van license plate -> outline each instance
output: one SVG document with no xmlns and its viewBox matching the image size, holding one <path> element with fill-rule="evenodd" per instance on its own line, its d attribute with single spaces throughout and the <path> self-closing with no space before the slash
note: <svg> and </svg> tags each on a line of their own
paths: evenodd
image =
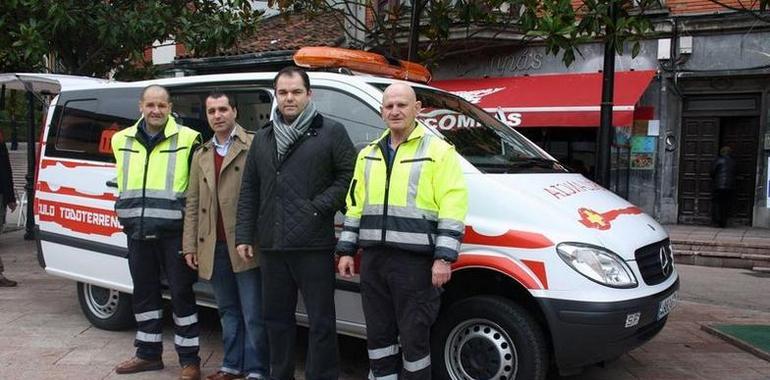
<svg viewBox="0 0 770 380">
<path fill-rule="evenodd" d="M 660 302 L 658 310 L 657 319 L 659 320 L 669 314 L 671 310 L 675 307 L 678 299 L 678 292 L 674 292 Z"/>
</svg>

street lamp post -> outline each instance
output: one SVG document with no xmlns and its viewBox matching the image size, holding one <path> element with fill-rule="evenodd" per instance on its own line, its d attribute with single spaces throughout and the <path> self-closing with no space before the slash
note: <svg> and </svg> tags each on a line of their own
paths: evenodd
<svg viewBox="0 0 770 380">
<path fill-rule="evenodd" d="M 31 89 L 27 89 L 28 111 L 27 149 L 27 162 L 28 166 L 27 171 L 25 188 L 27 195 L 26 228 L 24 236 L 24 240 L 32 240 L 35 238 L 34 201 L 34 178 L 36 153 L 35 138 L 35 122 L 34 118 L 35 96 Z"/>
<path fill-rule="evenodd" d="M 617 6 L 616 2 L 611 0 L 609 8 L 609 17 L 612 22 L 613 27 L 606 26 L 603 68 L 602 95 L 600 114 L 600 125 L 597 144 L 597 150 L 595 179 L 602 186 L 606 188 L 610 187 L 611 142 L 613 127 L 613 111 L 615 60 L 615 49 L 614 26 L 617 19 Z"/>
</svg>

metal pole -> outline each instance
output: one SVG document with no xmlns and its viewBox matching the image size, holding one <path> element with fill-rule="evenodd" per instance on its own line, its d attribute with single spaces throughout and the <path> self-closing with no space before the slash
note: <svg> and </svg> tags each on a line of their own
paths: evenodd
<svg viewBox="0 0 770 380">
<path fill-rule="evenodd" d="M 602 92 L 602 98 L 600 112 L 600 124 L 597 147 L 596 168 L 596 181 L 605 188 L 609 188 L 610 182 L 611 145 L 614 89 L 615 59 L 615 54 L 614 31 L 607 26 L 605 33 L 605 41 Z M 613 23 L 617 20 L 617 6 L 615 2 L 611 0 L 609 11 L 609 16 Z"/>
<path fill-rule="evenodd" d="M 28 164 L 25 189 L 27 194 L 26 229 L 24 237 L 25 240 L 32 240 L 35 238 L 34 203 L 34 178 L 36 153 L 35 140 L 35 125 L 34 114 L 35 100 L 33 92 L 28 89 L 27 93 L 28 107 L 28 120 L 27 143 L 27 164 Z"/>
</svg>

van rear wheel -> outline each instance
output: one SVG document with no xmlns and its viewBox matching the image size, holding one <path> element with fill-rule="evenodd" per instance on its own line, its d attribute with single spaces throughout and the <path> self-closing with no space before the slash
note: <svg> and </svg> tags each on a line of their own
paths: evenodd
<svg viewBox="0 0 770 380">
<path fill-rule="evenodd" d="M 109 289 L 86 283 L 78 282 L 77 286 L 78 298 L 81 309 L 88 320 L 95 326 L 101 329 L 116 331 L 129 329 L 135 325 L 135 322 L 132 310 L 131 296 L 113 289 Z"/>
<path fill-rule="evenodd" d="M 540 326 L 525 309 L 509 300 L 501 297 L 479 296 L 459 301 L 452 305 L 442 314 L 434 327 L 432 337 L 432 364 L 434 377 L 441 380 L 472 380 L 493 379 L 504 380 L 527 379 L 545 379 L 548 370 L 547 345 Z"/>
</svg>

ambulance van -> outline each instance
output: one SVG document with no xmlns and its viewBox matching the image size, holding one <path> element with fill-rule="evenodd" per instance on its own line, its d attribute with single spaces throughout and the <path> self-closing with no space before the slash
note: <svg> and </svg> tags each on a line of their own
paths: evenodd
<svg viewBox="0 0 770 380">
<path fill-rule="evenodd" d="M 416 82 L 413 86 L 423 107 L 419 119 L 432 133 L 456 146 L 469 190 L 469 210 L 461 253 L 443 295 L 441 312 L 432 332 L 432 365 L 437 379 L 468 380 L 497 379 L 543 379 L 551 369 L 566 375 L 589 365 L 611 360 L 653 338 L 663 327 L 676 302 L 679 281 L 667 232 L 639 208 L 571 170 L 511 128 L 460 97 Z M 77 298 L 88 321 L 103 329 L 126 329 L 133 324 L 130 298 L 132 283 L 127 263 L 126 238 L 113 210 L 117 194 L 114 161 L 109 142 L 113 133 L 132 124 L 139 116 L 138 97 L 146 85 L 159 84 L 170 90 L 176 120 L 211 138 L 204 109 L 205 96 L 214 89 L 234 94 L 238 107 L 238 122 L 250 130 L 266 125 L 275 102 L 271 84 L 275 73 L 241 73 L 160 79 L 133 83 L 47 75 L 18 76 L 29 84 L 44 83 L 55 89 L 42 132 L 36 184 L 35 211 L 40 265 L 49 273 L 77 281 Z M 358 149 L 382 134 L 385 126 L 379 114 L 383 90 L 396 79 L 342 72 L 311 72 L 312 99 L 322 115 L 343 123 Z M 358 279 L 338 279 L 335 298 L 339 333 L 359 337 L 366 336 Z M 216 307 L 209 283 L 202 281 L 195 285 L 202 306 Z M 299 324 L 307 322 L 302 305 L 297 310 Z M 397 70 L 389 75 L 404 76 Z"/>
</svg>

